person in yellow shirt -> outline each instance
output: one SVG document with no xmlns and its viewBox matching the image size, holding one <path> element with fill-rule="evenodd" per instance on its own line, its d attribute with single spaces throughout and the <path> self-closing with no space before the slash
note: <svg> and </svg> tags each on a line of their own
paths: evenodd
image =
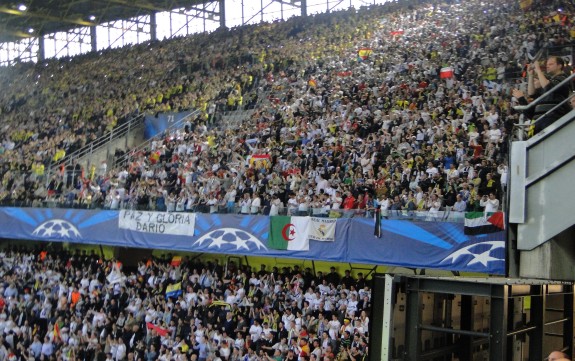
<svg viewBox="0 0 575 361">
<path fill-rule="evenodd" d="M 234 110 L 234 107 L 236 103 L 235 97 L 233 93 L 234 92 L 230 93 L 227 99 L 227 106 L 228 110 Z"/>
<path fill-rule="evenodd" d="M 44 176 L 45 172 L 45 167 L 43 163 L 39 162 L 35 162 L 32 166 L 32 170 L 36 176 L 37 180 L 42 180 Z"/>
<path fill-rule="evenodd" d="M 209 147 L 212 148 L 216 145 L 215 141 L 215 137 L 214 134 L 209 134 L 207 137 L 207 142 Z"/>
<path fill-rule="evenodd" d="M 65 150 L 61 149 L 58 149 L 55 154 L 54 153 L 53 160 L 54 162 L 58 162 L 60 160 L 65 157 L 66 153 Z"/>
<path fill-rule="evenodd" d="M 237 109 L 241 109 L 243 105 L 243 96 L 240 94 L 239 94 L 236 99 L 236 103 Z"/>
</svg>

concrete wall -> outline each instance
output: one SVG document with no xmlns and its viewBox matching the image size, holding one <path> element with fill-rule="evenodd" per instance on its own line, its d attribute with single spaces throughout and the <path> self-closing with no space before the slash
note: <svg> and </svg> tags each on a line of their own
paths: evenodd
<svg viewBox="0 0 575 361">
<path fill-rule="evenodd" d="M 571 281 L 575 280 L 575 227 L 571 227 L 554 238 L 543 244 L 529 251 L 521 251 L 520 256 L 520 264 L 519 269 L 520 277 L 544 279 L 561 280 Z"/>
</svg>

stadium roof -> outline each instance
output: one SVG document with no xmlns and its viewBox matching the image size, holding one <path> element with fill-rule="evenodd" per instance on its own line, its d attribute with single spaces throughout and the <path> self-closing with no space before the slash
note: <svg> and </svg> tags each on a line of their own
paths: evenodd
<svg viewBox="0 0 575 361">
<path fill-rule="evenodd" d="M 70 30 L 74 28 L 85 26 L 92 26 L 116 20 L 126 19 L 156 12 L 168 11 L 179 8 L 187 8 L 191 10 L 196 6 L 214 1 L 204 0 L 0 0 L 0 42 L 16 41 L 23 38 Z"/>
</svg>

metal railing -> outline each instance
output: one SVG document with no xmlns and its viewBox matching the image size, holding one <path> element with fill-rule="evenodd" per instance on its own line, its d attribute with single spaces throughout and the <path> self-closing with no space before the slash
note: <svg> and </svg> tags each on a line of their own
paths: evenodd
<svg viewBox="0 0 575 361">
<path fill-rule="evenodd" d="M 172 123 L 165 131 L 150 138 L 139 145 L 133 148 L 128 152 L 121 156 L 116 158 L 114 162 L 114 166 L 113 170 L 117 168 L 127 164 L 132 156 L 143 150 L 147 148 L 150 149 L 151 147 L 151 143 L 156 140 L 161 139 L 167 134 L 170 134 L 182 128 L 184 123 L 189 119 L 200 114 L 202 112 L 197 109 L 191 112 L 185 116 L 181 119 Z"/>
<path fill-rule="evenodd" d="M 253 207 L 243 208 L 236 203 L 232 205 L 223 205 L 197 204 L 188 209 L 177 209 L 175 203 L 171 206 L 165 203 L 158 205 L 153 202 L 145 205 L 140 205 L 130 199 L 124 199 L 110 204 L 101 198 L 71 199 L 67 198 L 65 193 L 57 197 L 48 197 L 44 199 L 25 200 L 13 199 L 0 201 L 0 207 L 21 207 L 54 208 L 105 210 L 132 210 L 166 212 L 180 212 L 210 214 L 231 214 L 275 216 L 273 215 L 306 216 L 325 218 L 363 218 L 374 219 L 376 210 L 370 209 L 341 209 L 309 208 L 305 211 L 286 207 L 280 207 L 273 209 L 269 206 L 257 207 L 257 210 Z M 417 211 L 401 209 L 397 210 L 381 210 L 382 219 L 414 221 L 464 223 L 466 212 L 455 211 L 445 206 L 444 210 L 436 211 L 423 210 Z"/>
<path fill-rule="evenodd" d="M 57 174 L 59 169 L 62 165 L 65 167 L 73 164 L 75 160 L 80 160 L 107 146 L 111 141 L 116 140 L 129 134 L 136 128 L 142 124 L 144 119 L 144 114 L 138 114 L 122 124 L 114 128 L 109 132 L 105 134 L 81 148 L 67 155 L 54 164 L 51 164 L 48 168 L 48 180 L 52 174 Z"/>
<path fill-rule="evenodd" d="M 224 110 L 218 110 L 220 121 L 216 125 L 223 129 L 229 129 L 233 130 L 241 128 L 244 121 L 250 117 L 256 110 L 264 107 L 264 102 L 268 100 L 267 97 L 271 94 L 269 90 L 259 88 L 260 81 L 258 78 L 253 86 L 258 96 L 257 101 L 249 106 L 247 104 L 236 110 L 228 110 L 224 105 Z M 254 90 L 253 90 L 247 93 L 249 96 Z"/>
<path fill-rule="evenodd" d="M 535 99 L 535 100 L 526 105 L 522 105 L 514 106 L 514 109 L 520 113 L 520 115 L 518 123 L 514 125 L 514 132 L 517 140 L 524 140 L 525 136 L 525 129 L 532 126 L 536 125 L 539 120 L 542 119 L 561 107 L 565 104 L 570 101 L 574 94 L 572 94 L 561 102 L 557 104 L 540 116 L 534 122 L 526 123 L 525 118 L 525 113 L 538 105 L 546 99 L 550 95 L 554 93 L 559 89 L 567 85 L 575 79 L 575 73 L 572 73 L 571 75 L 549 90 Z"/>
<path fill-rule="evenodd" d="M 241 128 L 244 121 L 248 119 L 255 111 L 252 109 L 245 110 L 241 109 L 240 110 L 230 111 L 223 114 L 219 125 L 221 129 L 226 129 L 235 130 Z"/>
</svg>

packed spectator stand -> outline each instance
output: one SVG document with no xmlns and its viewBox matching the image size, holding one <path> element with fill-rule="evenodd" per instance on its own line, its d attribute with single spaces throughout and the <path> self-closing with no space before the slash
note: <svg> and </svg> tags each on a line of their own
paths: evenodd
<svg viewBox="0 0 575 361">
<path fill-rule="evenodd" d="M 338 359 L 363 360 L 368 354 L 369 316 L 371 293 L 369 283 L 360 272 L 355 279 L 347 269 L 342 277 L 333 267 L 324 275 L 319 271 L 315 276 L 309 268 L 289 267 L 267 269 L 263 264 L 258 272 L 248 266 L 238 267 L 232 261 L 223 267 L 216 261 L 203 262 L 186 258 L 176 261 L 168 256 L 143 260 L 132 271 L 124 270 L 117 260 L 104 260 L 95 253 L 39 250 L 29 251 L 22 248 L 6 248 L 1 251 L 0 274 L 3 280 L 0 292 L 0 360 L 234 360 L 329 360 Z M 170 285 L 180 282 L 179 293 L 170 293 Z"/>
<path fill-rule="evenodd" d="M 2 126 L 0 199 L 3 205 L 154 209 L 160 211 L 227 212 L 257 214 L 372 215 L 377 206 L 389 211 L 498 210 L 505 191 L 507 142 L 517 115 L 512 112 L 511 88 L 526 88 L 522 68 L 541 47 L 567 45 L 574 40 L 572 3 L 566 5 L 557 21 L 557 9 L 543 6 L 525 12 L 512 3 L 467 2 L 406 8 L 395 3 L 186 37 L 35 64 L 20 64 L 0 71 L 5 90 L 0 96 Z M 147 260 L 131 273 L 94 255 L 73 255 L 3 250 L 0 267 L 3 283 L 0 294 L 0 360 L 208 360 L 250 361 L 310 359 L 363 360 L 368 351 L 370 289 L 362 278 L 311 275 L 308 270 L 278 270 L 257 272 L 186 261 L 174 266 L 169 259 Z M 131 154 L 131 160 L 120 169 L 72 167 L 47 178 L 46 170 L 67 154 L 112 129 L 132 114 L 193 109 L 203 113 L 179 131 L 155 140 L 148 150 Z M 247 106 L 264 93 L 266 100 L 239 129 L 230 129 L 214 120 L 210 108 L 233 110 Z M 182 296 L 165 297 L 167 285 L 182 281 Z M 453 76 L 441 78 L 441 68 L 452 68 Z"/>
<path fill-rule="evenodd" d="M 1 196 L 5 204 L 101 207 L 135 207 L 172 210 L 210 210 L 209 203 L 218 202 L 218 210 L 242 212 L 241 199 L 249 192 L 250 208 L 260 213 L 281 209 L 297 208 L 303 214 L 307 209 L 368 208 L 374 203 L 420 211 L 440 207 L 481 208 L 479 197 L 493 191 L 499 200 L 506 181 L 506 143 L 510 127 L 508 93 L 517 71 L 519 61 L 542 45 L 543 39 L 529 40 L 537 26 L 525 27 L 518 22 L 537 13 L 522 13 L 512 5 L 496 8 L 485 4 L 486 11 L 465 26 L 460 20 L 475 3 L 440 6 L 425 5 L 409 10 L 393 4 L 258 25 L 154 43 L 31 65 L 21 65 L 3 71 L 8 87 L 1 100 L 5 141 L 2 146 L 3 174 Z M 46 180 L 46 170 L 65 155 L 111 128 L 132 113 L 187 109 L 194 107 L 204 111 L 183 134 L 155 143 L 155 148 L 135 155 L 126 169 L 99 173 L 93 169 L 65 171 Z M 257 109 L 250 120 L 235 130 L 209 126 L 211 104 L 224 108 L 243 108 L 249 101 L 243 98 L 263 92 L 272 102 Z M 269 154 L 269 162 L 260 162 L 263 168 L 252 167 L 246 157 L 256 154 Z M 454 68 L 454 78 L 440 79 L 439 70 L 446 64 Z M 492 68 L 507 63 L 494 80 L 490 78 Z M 565 38 L 562 26 L 551 26 L 549 31 Z M 496 25 L 502 16 L 510 23 L 506 26 Z"/>
<path fill-rule="evenodd" d="M 525 86 L 521 68 L 541 47 L 571 43 L 571 22 L 556 21 L 552 7 L 523 11 L 516 4 L 469 2 L 408 8 L 392 4 L 257 25 L 34 64 L 21 64 L 0 71 L 5 90 L 0 96 L 2 126 L 0 199 L 4 205 L 150 209 L 172 211 L 343 216 L 372 215 L 377 206 L 389 211 L 497 210 L 505 191 L 507 142 L 515 119 L 511 89 Z M 145 260 L 133 273 L 122 269 L 117 262 L 90 255 L 3 250 L 0 271 L 4 283 L 0 295 L 0 360 L 334 360 L 363 360 L 368 351 L 370 287 L 363 277 L 311 274 L 309 270 L 253 270 L 185 260 L 179 266 L 166 259 Z M 178 132 L 166 134 L 144 151 L 131 154 L 131 160 L 120 169 L 71 167 L 47 178 L 46 170 L 67 154 L 117 126 L 132 114 L 194 109 L 203 113 Z M 231 110 L 254 105 L 258 97 L 266 97 L 240 129 L 227 129 L 209 109 Z M 167 286 L 181 281 L 182 294 L 166 298 Z M 441 68 L 452 67 L 453 77 L 441 78 Z"/>
<path fill-rule="evenodd" d="M 425 5 L 406 8 L 396 3 L 215 32 L 30 65 L 23 64 L 3 71 L 9 90 L 1 97 L 3 124 L 1 200 L 7 205 L 153 209 L 157 210 L 275 214 L 280 213 L 342 216 L 340 209 L 357 209 L 362 216 L 379 205 L 383 210 L 434 211 L 441 209 L 463 211 L 499 208 L 507 181 L 507 152 L 509 136 L 518 115 L 512 113 L 511 89 L 526 87 L 521 68 L 542 47 L 567 45 L 572 39 L 571 8 L 563 8 L 559 20 L 553 7 L 543 7 L 527 12 L 515 5 L 468 2 L 461 4 Z M 47 178 L 46 169 L 58 163 L 64 155 L 109 130 L 132 113 L 191 109 L 201 109 L 201 115 L 187 124 L 184 130 L 154 141 L 149 148 L 134 154 L 122 169 L 67 167 Z M 260 95 L 268 98 L 239 129 L 231 129 L 214 122 L 214 109 L 243 109 Z M 445 78 L 442 69 L 452 73 Z"/>
</svg>

